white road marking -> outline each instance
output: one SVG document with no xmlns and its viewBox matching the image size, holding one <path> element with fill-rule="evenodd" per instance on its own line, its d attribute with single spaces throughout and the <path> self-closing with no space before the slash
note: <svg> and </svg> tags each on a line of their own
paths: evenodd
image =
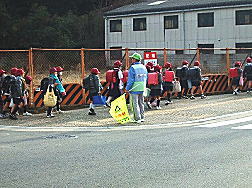
<svg viewBox="0 0 252 188">
<path fill-rule="evenodd" d="M 232 127 L 231 129 L 245 130 L 252 130 L 252 124 L 250 124 L 246 125 L 237 127 Z"/>
<path fill-rule="evenodd" d="M 246 117 L 234 120 L 218 122 L 215 123 L 206 124 L 207 121 L 216 120 L 229 117 L 246 115 L 246 114 L 250 115 L 252 112 L 252 110 L 249 111 L 247 111 L 223 115 L 207 118 L 196 120 L 181 122 L 172 123 L 158 124 L 142 124 L 138 124 L 131 126 L 121 126 L 115 123 L 115 126 L 99 127 L 45 127 L 32 127 L 16 126 L 12 126 L 0 125 L 0 131 L 8 131 L 29 132 L 58 132 L 63 131 L 61 132 L 66 132 L 75 131 L 73 132 L 84 131 L 110 131 L 135 130 L 155 129 L 158 128 L 166 128 L 187 127 L 193 126 L 198 127 L 208 127 L 212 124 L 212 127 L 219 127 L 221 122 L 222 124 L 221 126 L 242 122 L 251 121 L 252 117 Z M 231 123 L 229 122 L 232 121 Z"/>
<path fill-rule="evenodd" d="M 229 120 L 217 122 L 205 124 L 197 126 L 196 127 L 212 128 L 217 127 L 229 125 L 240 123 L 247 122 L 252 120 L 252 116 L 250 117 L 245 117 L 233 120 Z"/>
</svg>

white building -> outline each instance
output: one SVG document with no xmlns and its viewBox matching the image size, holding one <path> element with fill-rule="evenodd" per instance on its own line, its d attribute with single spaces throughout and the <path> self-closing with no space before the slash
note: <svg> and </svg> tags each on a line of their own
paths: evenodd
<svg viewBox="0 0 252 188">
<path fill-rule="evenodd" d="M 224 48 L 247 47 L 252 48 L 252 0 L 144 0 L 143 2 L 127 5 L 105 13 L 105 48 L 161 48 L 184 49 L 201 47 L 202 48 Z M 182 54 L 187 52 L 177 50 L 175 53 Z"/>
</svg>

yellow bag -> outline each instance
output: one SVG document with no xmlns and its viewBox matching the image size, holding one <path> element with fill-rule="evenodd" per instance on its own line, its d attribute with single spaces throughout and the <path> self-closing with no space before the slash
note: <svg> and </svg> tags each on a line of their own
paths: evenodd
<svg viewBox="0 0 252 188">
<path fill-rule="evenodd" d="M 111 103 L 111 107 L 110 111 L 109 111 L 112 117 L 119 123 L 124 124 L 130 121 L 130 117 L 127 107 L 126 103 L 125 94 L 122 95 L 116 99 Z"/>
<path fill-rule="evenodd" d="M 54 93 L 53 86 L 50 92 L 50 87 L 52 86 L 48 86 L 46 94 L 44 96 L 44 101 L 43 99 L 44 105 L 44 106 L 49 107 L 54 107 L 56 105 L 57 101 L 57 95 L 56 97 Z"/>
</svg>

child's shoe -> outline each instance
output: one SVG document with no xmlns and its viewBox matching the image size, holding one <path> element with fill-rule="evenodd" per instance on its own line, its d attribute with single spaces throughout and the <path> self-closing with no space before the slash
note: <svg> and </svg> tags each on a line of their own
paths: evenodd
<svg viewBox="0 0 252 188">
<path fill-rule="evenodd" d="M 151 102 L 146 102 L 147 107 L 150 109 L 152 109 L 152 107 L 150 103 Z"/>
<path fill-rule="evenodd" d="M 201 97 L 201 99 L 205 99 L 206 97 L 206 96 L 202 94 Z"/>
<path fill-rule="evenodd" d="M 95 113 L 94 109 L 90 108 L 92 109 L 89 109 L 88 115 L 96 115 L 96 111 Z"/>
<path fill-rule="evenodd" d="M 193 95 L 189 98 L 192 100 L 196 99 L 195 98 Z"/>
<path fill-rule="evenodd" d="M 22 114 L 24 115 L 22 116 L 32 116 L 32 114 L 28 112 L 26 112 Z"/>
</svg>

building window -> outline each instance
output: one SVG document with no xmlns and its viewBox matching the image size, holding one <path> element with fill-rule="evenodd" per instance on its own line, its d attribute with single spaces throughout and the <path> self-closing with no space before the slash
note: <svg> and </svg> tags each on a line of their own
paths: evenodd
<svg viewBox="0 0 252 188">
<path fill-rule="evenodd" d="M 252 42 L 248 43 L 237 43 L 235 44 L 236 48 L 252 48 Z M 252 50 L 247 50 L 243 49 L 241 50 L 236 50 L 237 55 L 239 53 L 251 54 L 252 52 Z"/>
<path fill-rule="evenodd" d="M 198 16 L 198 27 L 213 27 L 214 25 L 214 13 L 212 12 L 210 13 L 199 13 Z"/>
<path fill-rule="evenodd" d="M 243 10 L 239 11 L 236 11 L 236 25 L 248 25 L 252 24 L 252 10 Z"/>
<path fill-rule="evenodd" d="M 167 29 L 178 29 L 178 15 L 174 15 L 176 16 L 165 16 L 164 19 L 164 28 Z"/>
<path fill-rule="evenodd" d="M 122 46 L 118 46 L 120 47 L 110 47 L 110 49 L 120 49 L 118 50 L 111 50 L 110 53 L 110 59 L 113 60 L 121 60 L 122 58 L 122 49 L 121 51 Z"/>
<path fill-rule="evenodd" d="M 122 20 L 121 19 L 119 20 L 110 20 L 110 32 L 122 32 Z"/>
<path fill-rule="evenodd" d="M 184 50 L 175 50 L 175 54 L 184 54 Z"/>
<path fill-rule="evenodd" d="M 203 54 L 214 54 L 214 49 L 208 49 L 210 50 L 206 49 L 200 49 L 200 53 Z M 198 48 L 214 48 L 214 44 L 198 44 Z"/>
<path fill-rule="evenodd" d="M 146 29 L 146 18 L 134 18 L 133 21 L 133 31 L 145 31 Z"/>
</svg>

